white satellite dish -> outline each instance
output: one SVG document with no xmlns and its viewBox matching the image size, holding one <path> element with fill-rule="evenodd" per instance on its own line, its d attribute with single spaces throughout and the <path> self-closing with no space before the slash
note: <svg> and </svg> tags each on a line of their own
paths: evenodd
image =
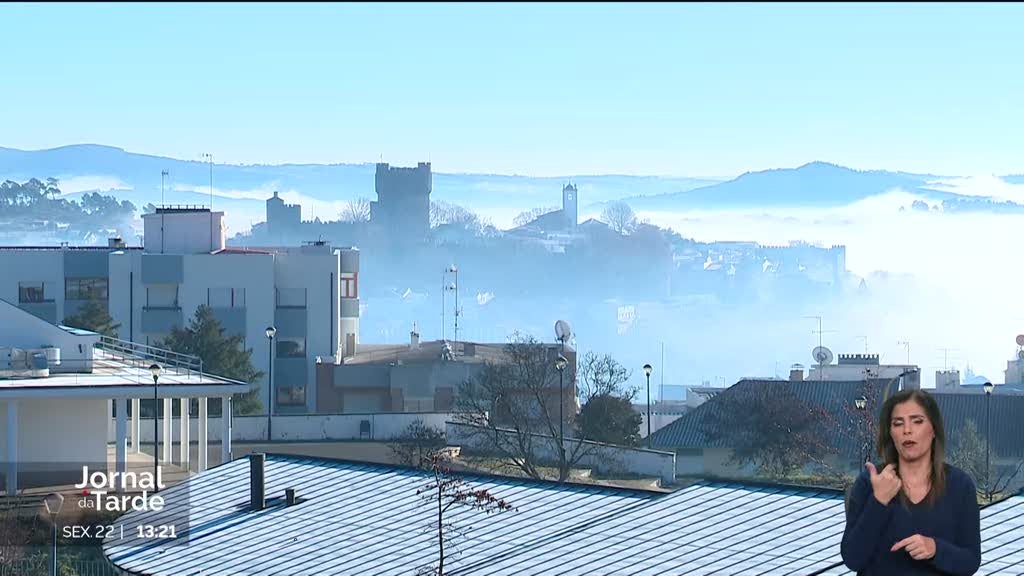
<svg viewBox="0 0 1024 576">
<path fill-rule="evenodd" d="M 555 324 L 555 329 L 556 339 L 563 343 L 563 344 L 569 341 L 572 337 L 572 329 L 568 322 L 564 320 L 558 320 Z"/>
<path fill-rule="evenodd" d="M 818 346 L 813 349 L 812 356 L 819 365 L 827 365 L 831 363 L 834 357 L 830 349 L 823 346 Z"/>
</svg>

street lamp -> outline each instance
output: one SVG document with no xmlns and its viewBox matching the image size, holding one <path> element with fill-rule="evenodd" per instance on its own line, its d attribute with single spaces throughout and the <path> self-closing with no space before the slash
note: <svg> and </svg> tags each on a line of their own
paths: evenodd
<svg viewBox="0 0 1024 576">
<path fill-rule="evenodd" d="M 157 492 L 159 488 L 156 482 L 158 475 L 158 455 L 159 451 L 158 434 L 158 420 L 159 410 L 158 387 L 158 380 L 162 369 L 159 364 L 154 363 L 149 366 L 149 371 L 151 372 L 154 384 L 154 411 L 153 424 L 154 436 L 153 440 L 154 448 L 154 486 L 153 491 Z"/>
<path fill-rule="evenodd" d="M 61 493 L 51 493 L 44 498 L 44 504 L 47 511 L 51 515 L 52 531 L 52 554 L 50 572 L 50 576 L 56 576 L 57 572 L 57 527 L 56 520 L 63 505 L 64 497 Z"/>
<path fill-rule="evenodd" d="M 273 340 L 276 334 L 276 328 L 273 326 L 269 326 L 264 330 L 269 341 L 268 351 L 269 361 L 269 377 L 268 390 L 269 388 L 267 439 L 268 443 L 272 440 L 272 413 L 275 400 L 273 381 L 273 359 L 274 355 Z"/>
<path fill-rule="evenodd" d="M 990 417 L 990 400 L 994 387 L 992 383 L 988 381 L 984 383 L 983 388 L 986 395 L 986 457 L 985 486 L 986 498 L 990 503 L 992 496 L 990 482 L 990 438 L 991 434 Z"/>
<path fill-rule="evenodd" d="M 650 364 L 646 364 L 642 367 L 646 377 L 647 387 L 647 444 L 650 448 L 651 426 L 651 415 L 650 392 L 650 377 L 653 369 Z"/>
<path fill-rule="evenodd" d="M 559 390 L 560 391 L 559 398 L 560 415 L 559 424 L 560 445 L 564 446 L 564 411 L 563 407 L 564 401 L 563 378 L 564 370 L 567 364 L 567 359 L 562 355 L 560 353 L 556 361 L 556 368 L 559 373 L 559 381 L 560 385 Z"/>
<path fill-rule="evenodd" d="M 862 413 L 862 422 L 864 421 L 863 413 L 866 409 L 867 405 L 867 400 L 866 396 L 862 395 L 861 397 L 855 399 L 855 403 L 856 409 Z M 867 456 L 865 453 L 867 450 L 867 441 L 862 439 L 861 453 L 862 451 L 861 457 L 862 455 L 861 461 L 862 463 L 867 460 Z"/>
</svg>

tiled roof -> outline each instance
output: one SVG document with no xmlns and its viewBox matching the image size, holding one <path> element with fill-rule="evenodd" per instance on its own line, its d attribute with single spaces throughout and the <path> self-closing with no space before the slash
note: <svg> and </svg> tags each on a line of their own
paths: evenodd
<svg viewBox="0 0 1024 576">
<path fill-rule="evenodd" d="M 797 397 L 812 405 L 822 407 L 841 421 L 847 416 L 843 406 L 852 406 L 856 398 L 863 394 L 864 381 L 813 381 L 791 382 L 772 380 L 742 380 L 736 384 L 682 417 L 652 434 L 652 447 L 660 449 L 726 447 L 723 442 L 709 440 L 701 430 L 704 419 L 720 407 L 719 400 L 726 395 L 749 393 L 756 385 L 789 385 Z M 969 419 L 973 419 L 979 432 L 984 435 L 986 419 L 986 401 L 991 401 L 992 450 L 1002 457 L 1024 457 L 1024 396 L 1005 394 L 987 398 L 983 395 L 955 393 L 940 393 L 925 389 L 934 395 L 941 411 L 947 433 L 947 444 Z M 858 452 L 856 440 L 838 430 L 829 430 L 841 453 L 854 458 Z M 873 380 L 879 398 L 875 409 L 880 409 L 889 379 Z"/>
</svg>

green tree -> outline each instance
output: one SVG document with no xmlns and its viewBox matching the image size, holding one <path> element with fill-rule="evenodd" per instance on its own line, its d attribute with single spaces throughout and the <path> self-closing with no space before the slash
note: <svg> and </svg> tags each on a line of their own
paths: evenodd
<svg viewBox="0 0 1024 576">
<path fill-rule="evenodd" d="M 67 316 L 62 323 L 66 326 L 88 330 L 113 338 L 118 338 L 117 330 L 122 324 L 115 323 L 108 312 L 106 302 L 91 292 L 88 299 L 77 314 Z"/>
<path fill-rule="evenodd" d="M 580 361 L 579 372 L 581 382 L 579 398 L 581 410 L 575 422 L 578 433 L 584 439 L 605 443 L 636 446 L 641 442 L 639 432 L 643 417 L 632 408 L 632 402 L 637 393 L 637 388 L 625 386 L 633 372 L 620 365 L 610 354 L 599 356 L 592 352 L 586 352 Z"/>
<path fill-rule="evenodd" d="M 242 346 L 243 339 L 241 335 L 225 336 L 223 328 L 208 306 L 203 305 L 198 307 L 188 328 L 174 328 L 168 336 L 156 345 L 179 353 L 197 356 L 203 361 L 203 371 L 222 377 L 249 383 L 262 378 L 263 374 L 252 365 L 252 349 L 244 350 Z M 236 395 L 233 401 L 233 414 L 238 415 L 264 413 L 258 386 L 253 386 L 248 393 Z"/>
<path fill-rule="evenodd" d="M 629 399 L 609 394 L 603 394 L 592 398 L 583 406 L 577 419 L 577 424 L 582 437 L 593 441 L 619 445 L 636 446 L 640 445 L 640 429 L 642 421 L 641 415 L 634 410 Z"/>
</svg>

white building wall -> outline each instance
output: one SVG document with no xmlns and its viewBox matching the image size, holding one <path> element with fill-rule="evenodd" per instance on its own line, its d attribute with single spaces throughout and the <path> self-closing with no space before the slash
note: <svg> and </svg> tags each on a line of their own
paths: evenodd
<svg viewBox="0 0 1024 576">
<path fill-rule="evenodd" d="M 340 278 L 340 257 L 328 246 L 310 246 L 312 247 L 291 248 L 285 253 L 278 253 L 275 260 L 274 281 L 277 288 L 306 288 L 306 354 L 305 361 L 307 373 L 306 394 L 306 409 L 311 412 L 316 405 L 315 360 L 317 356 L 326 357 L 339 356 L 340 320 L 338 285 Z"/>
<path fill-rule="evenodd" d="M 58 322 L 64 319 L 64 251 L 56 249 L 50 250 L 20 250 L 0 250 L 0 298 L 16 306 L 19 304 L 19 282 L 40 281 L 47 283 L 43 298 L 55 300 Z"/>
<path fill-rule="evenodd" d="M 225 233 L 223 223 L 224 212 L 194 211 L 185 211 L 181 212 L 161 212 L 143 215 L 144 229 L 144 246 L 147 253 L 183 254 L 206 253 L 224 248 L 225 244 Z"/>
<path fill-rule="evenodd" d="M 110 402 L 100 399 L 18 399 L 18 462 L 107 462 L 107 425 Z M 6 461 L 6 421 L 7 401 L 0 401 L 0 414 L 4 415 L 0 420 L 0 449 Z"/>
</svg>

